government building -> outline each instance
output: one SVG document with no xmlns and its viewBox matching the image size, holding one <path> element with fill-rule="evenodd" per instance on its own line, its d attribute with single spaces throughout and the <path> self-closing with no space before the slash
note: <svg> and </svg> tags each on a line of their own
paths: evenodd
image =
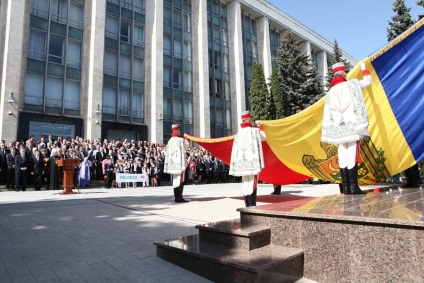
<svg viewBox="0 0 424 283">
<path fill-rule="evenodd" d="M 1 86 L 0 109 L 0 138 L 7 141 L 25 140 L 32 134 L 37 140 L 48 135 L 68 137 L 137 139 L 160 143 L 169 140 L 172 124 L 180 123 L 182 132 L 201 137 L 221 137 L 236 133 L 240 122 L 240 113 L 249 107 L 248 98 L 252 65 L 255 61 L 263 65 L 266 79 L 271 77 L 272 59 L 276 54 L 281 33 L 289 29 L 301 43 L 301 51 L 309 56 L 323 78 L 327 73 L 334 46 L 319 35 L 264 0 L 36 0 L 2 0 L 0 6 L 0 80 Z M 344 58 L 353 65 L 358 62 L 348 54 L 343 53 Z"/>
</svg>

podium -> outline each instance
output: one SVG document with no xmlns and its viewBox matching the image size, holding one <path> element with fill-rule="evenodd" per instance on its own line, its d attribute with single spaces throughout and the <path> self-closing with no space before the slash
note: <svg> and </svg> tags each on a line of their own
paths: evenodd
<svg viewBox="0 0 424 283">
<path fill-rule="evenodd" d="M 62 158 L 58 161 L 57 166 L 59 167 L 63 167 L 63 194 L 70 194 L 75 193 L 72 191 L 74 184 L 73 180 L 74 180 L 73 176 L 74 170 L 73 171 L 74 166 L 79 166 L 80 162 L 80 160 L 79 159 L 67 158 Z"/>
</svg>

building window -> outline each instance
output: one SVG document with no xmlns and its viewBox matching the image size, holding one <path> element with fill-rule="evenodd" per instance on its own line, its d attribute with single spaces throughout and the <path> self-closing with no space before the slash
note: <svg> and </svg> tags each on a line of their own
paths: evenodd
<svg viewBox="0 0 424 283">
<path fill-rule="evenodd" d="M 66 40 L 62 37 L 52 35 L 50 36 L 49 49 L 49 62 L 53 62 L 59 64 L 63 64 L 64 50 L 64 40 Z"/>
<path fill-rule="evenodd" d="M 69 40 L 68 42 L 67 49 L 67 60 L 66 65 L 70 67 L 79 68 L 81 68 L 81 52 L 82 44 L 79 42 Z"/>
<path fill-rule="evenodd" d="M 83 29 L 84 17 L 83 6 L 77 4 L 73 2 L 70 3 L 69 14 L 69 25 L 80 29 Z"/>
<path fill-rule="evenodd" d="M 125 116 L 129 116 L 129 113 L 130 95 L 129 91 L 119 90 L 118 97 L 118 115 Z"/>
<path fill-rule="evenodd" d="M 32 0 L 31 3 L 31 14 L 39 17 L 47 19 L 48 18 L 49 10 L 49 0 Z"/>
<path fill-rule="evenodd" d="M 117 53 L 110 50 L 106 49 L 104 55 L 104 73 L 108 75 L 115 76 L 117 76 L 117 68 L 118 62 Z"/>
<path fill-rule="evenodd" d="M 118 19 L 109 15 L 107 15 L 106 18 L 106 28 L 105 26 L 106 32 L 105 30 L 106 37 L 107 37 L 118 40 L 118 29 L 119 28 Z"/>
<path fill-rule="evenodd" d="M 36 105 L 43 105 L 44 82 L 44 76 L 29 73 L 26 75 L 25 96 L 25 104 Z"/>
<path fill-rule="evenodd" d="M 66 80 L 65 84 L 65 88 L 64 105 L 65 109 L 79 110 L 80 108 L 80 83 L 75 81 L 67 80 Z"/>
<path fill-rule="evenodd" d="M 140 46 L 143 47 L 144 45 L 144 26 L 134 25 L 134 45 Z"/>
<path fill-rule="evenodd" d="M 133 62 L 133 79 L 136 81 L 143 81 L 143 75 L 144 67 L 143 60 L 141 59 L 134 59 Z"/>
<path fill-rule="evenodd" d="M 47 77 L 46 84 L 46 106 L 58 108 L 62 108 L 63 86 L 63 79 L 55 78 L 51 77 Z"/>
<path fill-rule="evenodd" d="M 143 102 L 143 97 L 142 93 L 133 92 L 132 105 L 132 116 L 135 117 L 139 118 L 143 118 L 143 111 L 144 107 Z"/>
<path fill-rule="evenodd" d="M 121 19 L 121 33 L 120 40 L 123 42 L 127 43 L 131 43 L 131 23 L 128 21 Z"/>
<path fill-rule="evenodd" d="M 116 115 L 116 89 L 104 87 L 103 92 L 102 112 L 105 114 Z"/>
<path fill-rule="evenodd" d="M 131 57 L 128 55 L 122 54 L 121 52 L 120 57 L 119 76 L 120 77 L 122 78 L 131 79 Z"/>
<path fill-rule="evenodd" d="M 176 89 L 181 89 L 181 69 L 175 68 L 173 70 L 173 88 Z"/>
<path fill-rule="evenodd" d="M 66 24 L 67 20 L 67 12 L 68 4 L 66 0 L 52 0 L 51 3 L 51 8 L 50 12 L 51 16 L 51 20 L 57 22 L 64 24 Z"/>
<path fill-rule="evenodd" d="M 45 60 L 45 51 L 46 33 L 32 29 L 30 29 L 29 43 L 28 52 L 28 58 L 30 58 L 40 60 Z"/>
</svg>

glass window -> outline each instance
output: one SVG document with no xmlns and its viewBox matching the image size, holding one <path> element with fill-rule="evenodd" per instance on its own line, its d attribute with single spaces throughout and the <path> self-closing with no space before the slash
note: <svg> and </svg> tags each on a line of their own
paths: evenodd
<svg viewBox="0 0 424 283">
<path fill-rule="evenodd" d="M 55 62 L 53 63 L 63 64 L 64 50 L 64 39 L 65 38 L 52 35 L 50 36 L 49 49 L 49 62 Z"/>
<path fill-rule="evenodd" d="M 67 52 L 67 60 L 66 65 L 70 67 L 79 68 L 81 68 L 81 52 L 82 44 L 79 42 L 72 41 L 68 41 Z"/>
<path fill-rule="evenodd" d="M 121 0 L 121 7 L 127 8 L 127 9 L 131 10 L 133 9 L 132 4 L 132 0 Z"/>
<path fill-rule="evenodd" d="M 51 77 L 47 77 L 46 84 L 46 106 L 61 108 L 62 107 L 63 87 L 63 79 L 55 78 Z"/>
<path fill-rule="evenodd" d="M 164 35 L 164 39 L 163 37 L 164 43 L 163 41 L 164 54 L 169 55 L 171 55 L 171 36 L 167 35 Z"/>
<path fill-rule="evenodd" d="M 221 55 L 220 53 L 215 51 L 214 54 L 214 68 L 217 69 L 221 69 Z"/>
<path fill-rule="evenodd" d="M 173 74 L 173 88 L 176 89 L 181 89 L 181 69 L 175 68 L 174 67 Z"/>
<path fill-rule="evenodd" d="M 103 91 L 103 103 L 102 112 L 106 114 L 116 115 L 116 89 L 110 88 L 104 88 Z"/>
<path fill-rule="evenodd" d="M 131 79 L 131 59 L 129 55 L 121 54 L 120 55 L 120 64 L 119 73 L 119 77 L 129 79 Z"/>
<path fill-rule="evenodd" d="M 173 107 L 173 111 L 174 121 L 177 122 L 182 122 L 183 112 L 182 105 L 182 101 L 178 100 L 173 100 L 173 104 L 172 102 Z"/>
<path fill-rule="evenodd" d="M 184 71 L 184 90 L 188 92 L 191 92 L 192 90 L 192 76 L 191 72 L 187 71 Z"/>
<path fill-rule="evenodd" d="M 228 37 L 227 30 L 223 29 L 221 29 L 222 33 L 222 45 L 224 46 L 228 46 Z"/>
<path fill-rule="evenodd" d="M 215 79 L 214 82 L 215 93 L 216 97 L 221 98 L 221 80 L 217 79 Z"/>
<path fill-rule="evenodd" d="M 182 29 L 182 25 L 181 12 L 178 10 L 174 9 L 173 12 L 173 26 L 177 28 Z"/>
<path fill-rule="evenodd" d="M 118 39 L 118 30 L 119 26 L 118 22 L 118 18 L 107 15 L 106 18 L 106 31 L 105 33 L 107 37 L 114 39 Z"/>
<path fill-rule="evenodd" d="M 171 67 L 167 66 L 164 66 L 163 69 L 163 79 L 164 87 L 166 87 L 170 88 L 171 86 L 171 70 L 170 72 Z"/>
<path fill-rule="evenodd" d="M 219 28 L 218 28 L 214 26 L 213 29 L 213 37 L 214 43 L 215 43 L 219 44 L 220 42 L 220 33 Z"/>
<path fill-rule="evenodd" d="M 137 81 L 143 81 L 143 72 L 144 68 L 143 65 L 143 60 L 141 59 L 134 59 L 133 62 L 133 79 Z"/>
<path fill-rule="evenodd" d="M 83 27 L 84 17 L 83 6 L 77 4 L 73 2 L 70 3 L 69 14 L 69 25 L 74 27 L 82 29 Z"/>
<path fill-rule="evenodd" d="M 231 110 L 226 109 L 225 111 L 226 115 L 226 129 L 231 129 Z"/>
<path fill-rule="evenodd" d="M 61 23 L 66 24 L 67 18 L 67 6 L 68 4 L 66 0 L 52 0 L 51 3 L 51 8 L 50 12 L 51 16 L 51 20 L 57 22 Z"/>
<path fill-rule="evenodd" d="M 164 120 L 171 120 L 172 114 L 172 104 L 173 106 L 172 99 L 170 98 L 165 98 L 163 102 L 163 106 Z"/>
<path fill-rule="evenodd" d="M 186 13 L 184 13 L 184 30 L 187 32 L 191 32 L 191 24 L 190 15 Z"/>
<path fill-rule="evenodd" d="M 37 75 L 28 73 L 26 76 L 25 93 L 25 104 L 40 105 L 44 104 L 43 103 L 44 83 L 44 77 L 40 75 Z"/>
<path fill-rule="evenodd" d="M 118 62 L 117 53 L 107 49 L 105 50 L 104 59 L 104 73 L 108 75 L 117 76 L 117 68 Z"/>
<path fill-rule="evenodd" d="M 30 29 L 29 43 L 28 52 L 28 57 L 31 58 L 41 60 L 45 60 L 45 50 L 46 34 L 45 32 L 41 32 L 33 29 Z"/>
<path fill-rule="evenodd" d="M 121 34 L 120 39 L 122 42 L 131 43 L 131 23 L 128 21 L 121 19 Z"/>
<path fill-rule="evenodd" d="M 185 119 L 184 123 L 191 124 L 192 124 L 192 120 L 193 116 L 192 112 L 192 103 L 189 101 L 184 101 L 184 115 Z"/>
<path fill-rule="evenodd" d="M 129 91 L 119 90 L 118 97 L 118 115 L 127 116 L 129 116 L 129 111 L 130 97 L 130 93 Z"/>
<path fill-rule="evenodd" d="M 173 53 L 175 58 L 182 59 L 182 47 L 181 40 L 176 38 L 174 38 L 173 43 L 174 41 L 174 46 Z"/>
<path fill-rule="evenodd" d="M 142 26 L 134 25 L 134 45 L 140 46 L 144 46 L 144 27 Z"/>
<path fill-rule="evenodd" d="M 229 62 L 228 55 L 224 54 L 223 55 L 223 72 L 228 73 L 229 73 Z"/>
<path fill-rule="evenodd" d="M 49 0 L 32 0 L 31 3 L 31 14 L 44 18 L 48 19 L 49 7 Z"/>
<path fill-rule="evenodd" d="M 145 5 L 144 0 L 134 0 L 134 11 L 141 14 L 145 14 Z"/>
<path fill-rule="evenodd" d="M 165 4 L 163 12 L 164 22 L 165 24 L 169 24 L 169 26 L 172 22 L 172 14 L 171 9 L 167 6 Z"/>
<path fill-rule="evenodd" d="M 142 93 L 138 93 L 134 92 L 133 94 L 132 103 L 132 116 L 135 117 L 139 118 L 143 118 L 143 108 L 144 110 L 143 101 L 143 97 Z"/>
<path fill-rule="evenodd" d="M 80 108 L 80 83 L 75 81 L 67 80 L 65 82 L 65 88 L 64 107 L 67 109 L 79 110 Z"/>
<path fill-rule="evenodd" d="M 226 100 L 230 100 L 230 83 L 228 81 L 224 81 L 224 90 L 223 88 L 224 93 L 224 97 Z"/>
<path fill-rule="evenodd" d="M 191 50 L 191 42 L 189 42 L 185 41 L 184 44 L 183 53 L 184 51 L 184 60 L 189 61 L 193 60 L 192 59 Z"/>
</svg>

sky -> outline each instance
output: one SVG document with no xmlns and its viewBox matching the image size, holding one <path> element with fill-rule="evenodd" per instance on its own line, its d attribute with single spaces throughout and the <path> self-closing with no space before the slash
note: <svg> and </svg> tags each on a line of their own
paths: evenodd
<svg viewBox="0 0 424 283">
<path fill-rule="evenodd" d="M 266 0 L 270 3 L 285 13 L 332 43 L 336 39 L 340 48 L 356 59 L 360 60 L 373 54 L 388 43 L 387 38 L 387 32 L 388 22 L 395 13 L 392 9 L 394 0 L 363 0 L 345 1 L 327 0 L 323 1 L 309 0 Z M 418 15 L 424 15 L 424 7 L 416 5 L 417 0 L 405 0 L 405 4 L 407 8 L 413 8 L 409 11 L 414 22 L 418 19 Z"/>
</svg>

